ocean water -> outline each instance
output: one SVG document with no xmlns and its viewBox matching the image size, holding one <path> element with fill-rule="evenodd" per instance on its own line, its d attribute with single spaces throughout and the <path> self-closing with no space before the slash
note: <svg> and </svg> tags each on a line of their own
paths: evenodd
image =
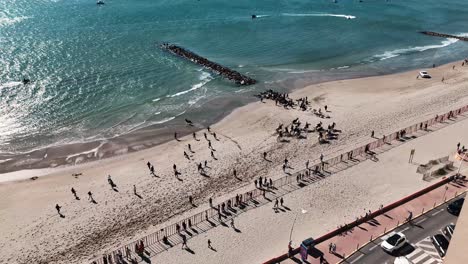
<svg viewBox="0 0 468 264">
<path fill-rule="evenodd" d="M 151 125 L 164 125 L 182 120 L 185 115 L 194 111 L 224 111 L 222 104 L 218 109 L 207 106 L 217 98 L 244 101 L 257 91 L 278 86 L 286 79 L 305 78 L 312 80 L 325 76 L 330 79 L 395 72 L 458 60 L 468 56 L 468 43 L 451 39 L 424 36 L 417 31 L 428 30 L 459 35 L 468 35 L 468 1 L 464 0 L 404 0 L 366 0 L 362 2 L 347 0 L 291 0 L 287 1 L 247 0 L 107 0 L 105 6 L 97 6 L 93 0 L 0 0 L 0 152 L 21 153 L 48 146 L 80 142 L 88 142 L 123 135 Z M 249 87 L 239 87 L 194 64 L 173 56 L 159 49 L 157 44 L 163 42 L 176 43 L 212 60 L 257 79 L 259 84 Z M 27 77 L 33 82 L 25 86 L 19 81 Z M 251 14 L 258 14 L 258 19 L 251 20 Z"/>
</svg>

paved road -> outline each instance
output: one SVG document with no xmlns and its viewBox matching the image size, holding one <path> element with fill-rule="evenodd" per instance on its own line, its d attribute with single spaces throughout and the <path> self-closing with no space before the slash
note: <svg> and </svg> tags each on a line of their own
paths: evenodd
<svg viewBox="0 0 468 264">
<path fill-rule="evenodd" d="M 456 224 L 457 217 L 451 214 L 446 211 L 446 205 L 441 205 L 428 213 L 414 220 L 413 225 L 405 224 L 394 230 L 396 232 L 403 232 L 406 236 L 409 242 L 400 250 L 393 255 L 386 253 L 380 246 L 381 242 L 388 237 L 388 235 L 375 240 L 349 257 L 344 263 L 359 264 L 393 264 L 396 257 L 401 256 L 405 256 L 415 264 L 430 264 L 443 263 L 440 258 L 429 237 L 430 236 L 440 232 L 444 227 L 450 223 Z"/>
</svg>

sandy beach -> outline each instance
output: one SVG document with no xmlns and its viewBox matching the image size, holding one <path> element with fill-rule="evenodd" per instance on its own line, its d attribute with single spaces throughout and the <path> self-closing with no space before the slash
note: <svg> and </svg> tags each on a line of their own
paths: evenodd
<svg viewBox="0 0 468 264">
<path fill-rule="evenodd" d="M 283 176 L 282 163 L 286 157 L 295 169 L 303 169 L 306 161 L 318 159 L 320 154 L 328 156 L 353 149 L 369 139 L 371 130 L 378 137 L 468 104 L 468 67 L 461 67 L 461 61 L 428 70 L 432 79 L 416 79 L 417 70 L 391 75 L 323 83 L 299 89 L 288 95 L 295 99 L 307 96 L 316 110 L 328 106 L 330 118 L 319 118 L 310 111 L 287 110 L 271 101 L 255 102 L 235 110 L 210 128 L 217 134 L 218 141 L 205 130 L 197 132 L 197 141 L 190 135 L 144 150 L 93 162 L 42 171 L 23 171 L 0 176 L 0 231 L 1 263 L 86 263 L 105 252 L 159 229 L 176 220 L 207 208 L 208 197 L 212 197 L 215 203 L 253 186 L 254 177 L 265 176 L 274 179 Z M 468 143 L 468 121 L 461 121 L 383 154 L 377 163 L 370 161 L 335 175 L 319 183 L 288 195 L 284 198 L 293 211 L 305 207 L 309 212 L 295 232 L 295 243 L 309 234 L 319 235 L 366 210 L 392 201 L 430 184 L 416 177 L 408 177 L 407 172 L 416 169 L 407 164 L 399 165 L 408 158 L 401 156 L 413 147 L 418 148 L 417 159 L 422 162 L 452 153 L 457 141 Z M 153 263 L 257 263 L 285 251 L 288 225 L 294 217 L 294 212 L 275 215 L 268 205 L 244 214 L 236 220 L 242 233 L 235 233 L 227 228 L 219 227 L 189 240 L 197 254 L 189 254 L 177 248 L 155 257 Z M 318 144 L 316 133 L 309 133 L 306 139 L 291 138 L 289 143 L 279 143 L 274 131 L 279 124 L 290 124 L 295 118 L 314 125 L 322 120 L 325 126 L 334 122 L 342 133 L 329 144 Z M 207 178 L 198 174 L 196 163 L 208 161 Z M 146 165 L 148 161 L 154 164 L 157 177 L 151 176 Z M 205 251 L 208 236 L 218 252 Z M 112 176 L 118 191 L 113 191 L 107 181 L 108 174 Z M 204 132 L 212 142 L 216 161 L 212 157 Z M 59 217 L 54 207 L 58 203 L 62 208 L 63 218 Z M 174 177 L 173 164 L 177 165 L 181 181 Z M 191 195 L 198 207 L 193 209 L 187 201 Z M 90 203 L 87 194 L 90 190 L 97 204 Z M 76 200 L 70 191 L 73 186 L 81 200 Z M 262 152 L 267 152 L 271 162 L 264 162 Z M 184 150 L 191 155 L 189 161 L 183 156 Z M 134 195 L 134 185 L 141 198 Z M 241 181 L 233 176 L 234 168 Z M 35 180 L 29 180 L 33 176 L 41 176 Z M 186 147 L 191 143 L 192 153 Z"/>
</svg>

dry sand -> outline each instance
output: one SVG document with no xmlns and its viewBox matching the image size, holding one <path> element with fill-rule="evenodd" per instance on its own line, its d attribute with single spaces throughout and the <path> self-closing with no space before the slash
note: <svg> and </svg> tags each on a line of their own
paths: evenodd
<svg viewBox="0 0 468 264">
<path fill-rule="evenodd" d="M 332 82 L 314 85 L 296 91 L 289 96 L 295 98 L 308 96 L 314 108 L 329 106 L 331 119 L 320 119 L 309 111 L 289 110 L 274 106 L 274 102 L 255 103 L 239 108 L 211 128 L 221 140 L 218 142 L 209 134 L 218 161 L 211 159 L 207 141 L 198 133 L 199 142 L 185 136 L 180 142 L 171 141 L 153 148 L 96 162 L 63 168 L 36 179 L 0 183 L 0 233 L 1 263 L 84 263 L 107 250 L 126 243 L 175 220 L 175 215 L 189 215 L 206 207 L 208 196 L 220 201 L 239 188 L 252 187 L 253 178 L 259 176 L 282 177 L 281 164 L 286 156 L 295 168 L 303 168 L 307 159 L 314 160 L 322 153 L 329 154 L 352 149 L 369 139 L 370 130 L 376 130 L 376 136 L 397 130 L 468 103 L 468 67 L 462 68 L 459 62 L 453 71 L 452 64 L 429 70 L 433 79 L 416 80 L 417 71 L 392 75 Z M 297 235 L 307 231 L 315 236 L 358 214 L 357 208 L 370 208 L 376 204 L 388 202 L 418 189 L 426 184 L 419 179 L 408 180 L 407 175 L 395 173 L 384 182 L 366 179 L 388 175 L 391 169 L 398 167 L 394 151 L 388 151 L 388 158 L 381 157 L 381 162 L 368 164 L 369 169 L 341 173 L 342 177 L 336 175 L 323 182 L 287 196 L 288 205 L 294 210 L 304 206 L 313 212 L 301 220 L 310 224 L 297 227 Z M 213 233 L 214 246 L 220 248 L 217 253 L 195 249 L 196 255 L 172 250 L 155 258 L 157 263 L 255 263 L 285 250 L 283 230 L 292 219 L 293 213 L 274 215 L 268 205 L 242 215 L 237 222 L 242 233 L 231 234 L 227 228 L 217 228 L 192 240 L 195 245 L 206 246 L 204 237 Z M 327 145 L 317 145 L 317 134 L 310 134 L 307 139 L 292 139 L 290 143 L 278 144 L 273 132 L 280 123 L 288 124 L 297 117 L 303 122 L 315 124 L 322 120 L 326 126 L 335 121 L 343 132 L 337 140 Z M 463 121 L 433 134 L 438 136 L 428 142 L 429 135 L 418 140 L 438 146 L 433 155 L 446 155 L 461 135 L 467 143 L 467 123 Z M 197 174 L 196 162 L 209 162 L 209 179 Z M 195 152 L 190 162 L 184 159 L 183 152 L 189 142 Z M 146 165 L 147 160 L 154 164 L 159 178 L 150 177 Z M 107 174 L 111 174 L 120 191 L 113 192 L 107 183 Z M 193 196 L 199 208 L 189 211 L 188 195 Z M 172 166 L 175 162 L 183 180 L 179 182 L 173 175 Z M 60 204 L 65 218 L 59 218 L 54 207 L 56 203 Z M 266 150 L 273 163 L 263 162 L 261 156 Z M 92 191 L 97 204 L 90 203 L 85 194 Z M 70 192 L 71 186 L 76 189 L 81 200 L 75 200 Z M 231 175 L 234 167 L 242 181 L 237 180 Z M 133 194 L 134 183 L 142 199 Z M 73 178 L 72 173 L 83 173 Z M 445 83 L 440 82 L 445 75 Z"/>
</svg>

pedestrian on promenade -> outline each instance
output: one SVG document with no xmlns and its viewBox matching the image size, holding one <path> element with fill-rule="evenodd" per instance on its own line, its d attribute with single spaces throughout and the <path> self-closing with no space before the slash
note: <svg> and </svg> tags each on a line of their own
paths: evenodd
<svg viewBox="0 0 468 264">
<path fill-rule="evenodd" d="M 189 160 L 190 160 L 190 158 L 188 154 L 184 151 L 184 157 Z"/>
<path fill-rule="evenodd" d="M 176 224 L 176 229 L 177 233 L 180 233 L 180 225 L 178 224 Z"/>
<path fill-rule="evenodd" d="M 273 187 L 273 182 L 271 178 L 269 180 L 269 184 L 270 188 Z"/>
<path fill-rule="evenodd" d="M 174 139 L 177 141 L 179 141 L 178 137 L 177 132 L 174 132 Z"/>
<path fill-rule="evenodd" d="M 213 201 L 211 197 L 209 199 L 209 203 L 210 207 L 214 207 L 213 206 L 212 200 Z"/>
<path fill-rule="evenodd" d="M 461 142 L 458 142 L 457 147 L 457 152 L 459 149 L 461 144 L 459 143 Z"/>
<path fill-rule="evenodd" d="M 92 193 L 90 190 L 88 193 L 88 198 L 91 202 L 95 203 L 95 201 L 92 195 Z"/>
<path fill-rule="evenodd" d="M 207 162 L 205 159 L 204 163 L 204 167 L 207 168 L 208 167 Z"/>
<path fill-rule="evenodd" d="M 156 176 L 155 173 L 154 167 L 155 166 L 151 165 L 150 171 L 153 176 Z"/>
<path fill-rule="evenodd" d="M 204 131 L 203 135 L 204 133 L 204 137 L 207 141 L 208 140 L 207 135 Z"/>
<path fill-rule="evenodd" d="M 267 152 L 263 152 L 263 159 L 266 160 L 267 160 Z"/>
<path fill-rule="evenodd" d="M 150 169 L 151 163 L 148 161 L 147 163 L 148 169 Z"/>
<path fill-rule="evenodd" d="M 236 169 L 233 169 L 233 174 L 236 179 L 237 177 L 237 173 Z"/>
<path fill-rule="evenodd" d="M 407 162 L 412 163 L 415 152 L 415 149 L 411 149 L 409 160 L 409 161 Z"/>
<path fill-rule="evenodd" d="M 199 139 L 197 139 L 196 134 L 194 131 L 193 133 L 192 136 L 193 134 L 193 139 L 197 141 L 199 141 Z"/>
<path fill-rule="evenodd" d="M 187 224 L 184 222 L 186 221 L 182 222 L 182 228 L 185 232 L 187 229 Z"/>
<path fill-rule="evenodd" d="M 281 197 L 280 200 L 280 204 L 283 208 L 283 204 L 284 202 L 283 197 Z"/>
<path fill-rule="evenodd" d="M 139 195 L 137 193 L 136 186 L 137 185 L 133 185 L 134 196 L 135 195 Z"/>
<path fill-rule="evenodd" d="M 262 186 L 262 182 L 263 184 L 262 180 L 262 176 L 260 176 L 259 179 L 259 188 L 263 187 Z"/>
<path fill-rule="evenodd" d="M 278 202 L 279 202 L 277 198 L 276 199 L 274 205 L 273 209 L 274 208 L 275 210 L 278 206 Z"/>
<path fill-rule="evenodd" d="M 231 221 L 230 226 L 234 229 L 235 229 L 234 220 L 234 218 L 232 218 Z"/>
<path fill-rule="evenodd" d="M 257 180 L 255 178 L 254 183 L 256 189 L 257 187 Z"/>
<path fill-rule="evenodd" d="M 188 149 L 191 153 L 195 153 L 194 152 L 191 147 L 191 144 L 188 144 Z"/>
<path fill-rule="evenodd" d="M 332 253 L 333 243 L 329 243 L 328 247 L 329 249 L 329 253 Z"/>
<path fill-rule="evenodd" d="M 374 135 L 375 133 L 373 129 L 371 132 L 371 138 L 374 138 Z"/>
<path fill-rule="evenodd" d="M 191 196 L 189 196 L 189 202 L 192 206 L 193 204 L 193 197 Z"/>
<path fill-rule="evenodd" d="M 214 131 L 212 134 L 215 139 L 215 140 L 219 141 L 219 139 L 218 139 L 216 134 Z"/>
<path fill-rule="evenodd" d="M 210 126 L 208 126 L 207 129 L 208 132 L 211 133 Z"/>
<path fill-rule="evenodd" d="M 211 157 L 216 160 L 216 156 L 215 158 L 214 153 L 212 149 L 211 152 Z"/>
</svg>

